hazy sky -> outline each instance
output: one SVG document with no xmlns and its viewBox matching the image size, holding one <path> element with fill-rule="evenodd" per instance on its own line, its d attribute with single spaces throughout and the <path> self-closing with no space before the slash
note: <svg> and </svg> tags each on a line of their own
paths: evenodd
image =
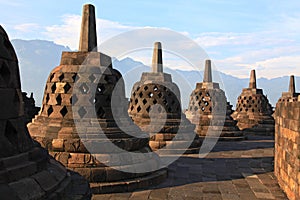
<svg viewBox="0 0 300 200">
<path fill-rule="evenodd" d="M 214 62 L 218 69 L 226 73 L 241 77 L 248 77 L 250 69 L 256 69 L 258 77 L 265 77 L 269 78 L 294 74 L 300 76 L 300 0 L 281 1 L 277 0 L 254 0 L 250 1 L 236 0 L 175 0 L 169 1 L 153 0 L 149 1 L 135 0 L 99 0 L 95 1 L 67 0 L 54 1 L 36 0 L 0 0 L 0 23 L 6 30 L 12 39 L 18 38 L 23 39 L 46 39 L 76 49 L 78 42 L 82 5 L 89 2 L 96 6 L 96 15 L 98 19 L 98 39 L 102 42 L 121 33 L 139 28 L 150 27 L 164 28 L 178 32 L 192 39 L 200 45 Z M 170 67 L 183 68 L 182 64 L 174 62 Z M 157 35 L 157 41 L 161 40 L 166 35 Z M 133 58 L 145 62 L 146 57 Z"/>
</svg>

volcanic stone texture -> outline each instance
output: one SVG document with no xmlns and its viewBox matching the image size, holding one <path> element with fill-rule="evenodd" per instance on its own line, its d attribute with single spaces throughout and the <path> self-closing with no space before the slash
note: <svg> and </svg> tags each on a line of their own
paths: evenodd
<svg viewBox="0 0 300 200">
<path fill-rule="evenodd" d="M 152 150 L 158 150 L 162 154 L 198 153 L 201 143 L 198 137 L 193 134 L 194 126 L 186 118 L 181 110 L 180 91 L 176 84 L 172 82 L 171 75 L 163 72 L 162 61 L 162 53 L 161 44 L 157 41 L 154 48 L 153 55 L 152 72 L 143 73 L 140 81 L 134 84 L 131 94 L 130 102 L 128 112 L 136 124 L 144 131 L 150 135 L 150 140 L 149 144 Z M 186 150 L 182 148 L 186 146 Z"/>
<path fill-rule="evenodd" d="M 49 156 L 46 150 L 42 148 L 31 138 L 25 125 L 23 103 L 20 81 L 18 62 L 15 52 L 4 29 L 0 25 L 0 106 L 1 108 L 0 117 L 0 193 L 1 199 L 8 199 L 17 200 L 24 199 L 28 200 L 35 199 L 90 199 L 90 191 L 87 182 L 77 174 L 68 171 L 59 163 Z"/>
<path fill-rule="evenodd" d="M 276 130 L 275 135 L 275 167 L 274 171 L 279 183 L 281 187 L 286 193 L 289 199 L 293 200 L 300 199 L 300 113 L 300 101 L 295 102 L 278 102 L 276 106 L 275 117 L 276 121 L 275 126 Z"/>
<path fill-rule="evenodd" d="M 232 111 L 232 107 L 227 101 L 224 91 L 219 88 L 219 84 L 212 82 L 211 61 L 206 59 L 206 64 L 204 74 L 204 78 L 202 83 L 197 83 L 196 88 L 190 96 L 190 100 L 188 109 L 185 113 L 187 117 L 192 123 L 196 125 L 195 132 L 201 137 L 220 137 L 219 140 L 236 140 L 243 139 L 242 133 L 236 125 L 238 123 L 231 117 Z"/>
<path fill-rule="evenodd" d="M 300 101 L 297 101 L 297 97 L 298 93 L 295 93 L 294 81 L 294 77 L 291 76 L 289 92 L 284 92 L 281 97 L 277 103 L 275 113 L 275 151 L 274 172 L 278 180 L 278 182 L 281 187 L 287 195 L 289 199 L 293 200 L 300 199 Z"/>
<path fill-rule="evenodd" d="M 81 47 L 83 43 L 88 44 L 81 52 L 63 52 L 60 65 L 52 70 L 47 80 L 41 112 L 35 118 L 32 123 L 28 125 L 30 133 L 41 145 L 49 150 L 50 154 L 68 168 L 77 172 L 84 176 L 90 183 L 93 193 L 103 193 L 133 191 L 138 188 L 147 187 L 163 180 L 167 176 L 165 168 L 160 170 L 160 159 L 156 154 L 152 153 L 148 145 L 149 138 L 131 120 L 127 112 L 128 101 L 125 97 L 125 89 L 121 74 L 116 70 L 112 68 L 110 56 L 90 50 L 96 45 L 89 41 L 80 41 Z M 85 5 L 83 11 L 83 22 L 88 19 L 88 22 L 82 23 L 82 29 L 86 29 L 86 25 L 91 29 L 96 27 L 88 25 L 96 18 L 91 19 L 85 16 L 96 16 L 90 12 L 94 12 L 90 5 Z M 89 40 L 90 34 L 81 36 L 81 40 Z M 141 173 L 137 169 L 147 170 Z M 96 30 L 87 30 L 92 33 Z M 116 104 L 112 105 L 113 100 Z"/>
<path fill-rule="evenodd" d="M 237 125 L 245 134 L 245 135 L 249 134 L 266 135 L 274 135 L 274 119 L 272 116 L 273 112 L 272 107 L 269 102 L 267 98 L 263 93 L 263 89 L 257 89 L 256 86 L 255 70 L 252 70 L 250 79 L 249 88 L 244 88 L 238 99 L 235 112 L 232 115 L 233 118 L 238 121 Z"/>
</svg>

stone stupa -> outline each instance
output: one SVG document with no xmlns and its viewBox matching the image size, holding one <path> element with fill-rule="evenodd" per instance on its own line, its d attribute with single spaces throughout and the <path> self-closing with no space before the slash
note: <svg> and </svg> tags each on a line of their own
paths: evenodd
<svg viewBox="0 0 300 200">
<path fill-rule="evenodd" d="M 235 112 L 232 115 L 233 118 L 238 121 L 238 127 L 243 131 L 245 135 L 249 134 L 266 135 L 274 135 L 274 119 L 272 116 L 273 112 L 272 107 L 269 102 L 267 98 L 263 93 L 263 90 L 256 87 L 256 77 L 255 70 L 251 71 L 249 86 L 248 88 L 244 88 L 238 99 Z"/>
<path fill-rule="evenodd" d="M 150 134 L 150 140 L 149 144 L 152 150 L 160 150 L 158 154 L 165 155 L 188 153 L 198 153 L 201 145 L 201 142 L 196 134 L 194 134 L 194 126 L 187 120 L 182 112 L 181 107 L 180 92 L 178 87 L 172 80 L 171 75 L 163 72 L 162 48 L 160 42 L 156 42 L 154 46 L 152 62 L 152 72 L 145 72 L 143 73 L 140 81 L 135 83 L 131 92 L 130 104 L 128 109 L 128 113 L 136 124 L 144 131 Z"/>
<path fill-rule="evenodd" d="M 131 120 L 127 112 L 127 103 L 122 75 L 116 70 L 112 68 L 112 62 L 110 57 L 97 51 L 96 23 L 95 18 L 95 10 L 93 5 L 87 4 L 83 9 L 79 52 L 63 52 L 60 65 L 52 70 L 47 81 L 41 111 L 28 126 L 31 135 L 43 146 L 49 150 L 50 154 L 68 168 L 80 173 L 89 181 L 93 193 L 126 192 L 156 184 L 167 177 L 166 169 L 160 169 L 160 158 L 152 152 L 148 144 L 149 138 L 140 136 L 146 135 Z M 112 106 L 113 99 L 119 103 Z M 137 169 L 142 169 L 148 172 L 141 172 Z"/>
<path fill-rule="evenodd" d="M 290 77 L 289 88 L 288 92 L 283 92 L 282 95 L 278 101 L 279 102 L 285 102 L 285 101 L 289 102 L 293 102 L 298 101 L 298 97 L 300 94 L 300 93 L 296 93 L 295 84 L 295 80 L 294 75 L 291 75 Z"/>
<path fill-rule="evenodd" d="M 0 105 L 1 109 L 0 116 L 0 164 L 0 199 L 18 200 L 27 199 L 25 200 L 64 199 L 90 199 L 90 190 L 87 182 L 82 177 L 77 174 L 66 170 L 60 163 L 56 161 L 36 142 L 31 138 L 25 124 L 24 107 L 22 96 L 19 71 L 18 62 L 15 52 L 4 29 L 0 25 Z"/>
<path fill-rule="evenodd" d="M 212 77 L 211 60 L 205 60 L 205 66 L 203 82 L 196 84 L 196 89 L 191 93 L 190 98 L 189 107 L 185 113 L 187 117 L 192 123 L 196 125 L 195 132 L 201 137 L 219 137 L 219 140 L 239 140 L 244 139 L 243 134 L 236 125 L 238 123 L 230 116 L 232 113 L 232 106 L 227 100 L 224 91 L 219 87 L 219 83 L 212 82 Z"/>
</svg>

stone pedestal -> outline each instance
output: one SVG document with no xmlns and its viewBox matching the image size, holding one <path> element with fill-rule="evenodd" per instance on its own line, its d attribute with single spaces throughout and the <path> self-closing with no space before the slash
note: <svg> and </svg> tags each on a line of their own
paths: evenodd
<svg viewBox="0 0 300 200">
<path fill-rule="evenodd" d="M 155 46 L 153 55 L 152 72 L 143 73 L 140 81 L 134 84 L 131 94 L 130 103 L 128 110 L 129 114 L 137 125 L 144 131 L 150 135 L 150 141 L 149 143 L 152 150 L 159 150 L 159 155 L 190 153 L 197 153 L 201 144 L 200 139 L 193 133 L 194 127 L 186 118 L 181 109 L 180 92 L 176 84 L 172 82 L 172 79 L 170 74 L 163 73 L 162 62 L 162 51 L 160 43 L 155 43 Z"/>
<path fill-rule="evenodd" d="M 14 200 L 27 199 L 25 200 L 36 199 L 90 199 L 90 192 L 88 184 L 82 177 L 75 173 L 66 170 L 63 166 L 48 155 L 47 151 L 31 138 L 26 127 L 25 122 L 22 94 L 21 90 L 18 63 L 16 55 L 7 35 L 0 25 L 0 105 L 1 109 L 0 118 L 0 164 L 0 193 L 1 199 L 10 199 Z"/>
<path fill-rule="evenodd" d="M 238 100 L 235 111 L 232 115 L 233 118 L 238 121 L 238 127 L 246 134 L 270 135 L 274 135 L 274 119 L 272 116 L 273 113 L 272 108 L 267 98 L 263 93 L 263 89 L 256 89 L 256 83 L 255 72 L 256 71 L 252 70 L 250 79 L 249 88 L 244 88 L 241 94 L 238 98 Z"/>
<path fill-rule="evenodd" d="M 76 52 L 63 52 L 60 65 L 52 70 L 47 81 L 41 111 L 28 126 L 31 135 L 43 146 L 49 150 L 50 154 L 68 168 L 73 170 L 84 176 L 90 183 L 93 193 L 126 192 L 156 184 L 163 180 L 166 176 L 166 169 L 160 169 L 160 159 L 156 154 L 152 153 L 148 145 L 149 139 L 131 120 L 127 113 L 127 102 L 124 85 L 121 74 L 116 70 L 112 68 L 110 57 L 99 52 L 92 51 L 90 47 L 98 46 L 88 41 L 84 42 L 80 41 L 82 51 Z M 87 4 L 84 8 L 84 15 L 95 16 L 86 12 L 95 10 L 86 8 Z M 83 28 L 92 22 L 90 18 L 82 17 L 90 21 L 82 24 Z M 80 39 L 88 39 L 84 34 Z M 113 101 L 118 102 L 112 105 Z M 84 49 L 83 44 L 87 45 Z"/>
<path fill-rule="evenodd" d="M 206 59 L 206 62 L 204 74 L 204 78 L 202 83 L 197 83 L 196 88 L 190 96 L 190 100 L 188 109 L 185 113 L 187 117 L 192 123 L 196 125 L 195 132 L 201 137 L 217 137 L 221 140 L 239 140 L 244 139 L 243 134 L 236 125 L 238 123 L 230 116 L 232 113 L 232 107 L 227 100 L 224 91 L 219 88 L 219 84 L 212 82 L 211 61 Z"/>
</svg>

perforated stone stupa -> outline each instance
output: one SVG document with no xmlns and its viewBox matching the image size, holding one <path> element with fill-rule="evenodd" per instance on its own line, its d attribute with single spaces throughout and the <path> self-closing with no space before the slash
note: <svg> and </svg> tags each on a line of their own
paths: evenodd
<svg viewBox="0 0 300 200">
<path fill-rule="evenodd" d="M 256 77 L 255 70 L 252 69 L 250 79 L 249 88 L 244 88 L 241 94 L 238 99 L 235 112 L 232 115 L 233 118 L 238 121 L 238 127 L 246 134 L 270 135 L 274 135 L 274 119 L 272 116 L 273 113 L 272 108 L 267 98 L 263 93 L 263 90 L 256 87 Z"/>
<path fill-rule="evenodd" d="M 205 66 L 203 82 L 196 84 L 196 89 L 191 93 L 190 98 L 189 107 L 185 113 L 187 117 L 192 123 L 196 125 L 195 131 L 199 136 L 204 137 L 204 136 L 211 137 L 220 137 L 219 140 L 234 140 L 243 139 L 242 133 L 236 125 L 238 123 L 230 116 L 232 113 L 232 107 L 226 98 L 225 93 L 220 87 L 218 83 L 212 82 L 212 78 L 211 61 L 206 59 Z"/>
<path fill-rule="evenodd" d="M 97 51 L 96 26 L 94 6 L 89 4 L 84 6 L 83 11 L 79 52 L 63 52 L 60 65 L 51 71 L 46 86 L 41 111 L 28 126 L 31 135 L 45 147 L 49 150 L 50 154 L 68 168 L 80 173 L 88 180 L 94 193 L 124 192 L 156 184 L 166 178 L 166 169 L 159 170 L 160 161 L 157 155 L 152 153 L 148 143 L 150 138 L 144 137 L 136 137 L 144 134 L 132 121 L 128 115 L 127 110 L 128 102 L 125 97 L 125 90 L 121 74 L 116 70 L 112 68 L 111 57 Z M 111 104 L 113 99 L 119 103 L 115 105 Z M 139 169 L 146 170 L 141 172 Z"/>
<path fill-rule="evenodd" d="M 90 199 L 90 194 L 88 184 L 84 179 L 77 174 L 68 172 L 61 164 L 56 161 L 36 142 L 31 138 L 26 127 L 25 123 L 23 103 L 20 81 L 18 62 L 15 52 L 4 29 L 0 25 L 0 111 L 0 175 L 0 199 L 20 200 L 24 199 L 29 200 L 38 199 L 42 200 L 47 199 Z"/>
<path fill-rule="evenodd" d="M 296 93 L 295 86 L 295 80 L 294 75 L 291 75 L 290 77 L 289 88 L 288 92 L 283 92 L 282 95 L 278 101 L 279 102 L 293 102 L 298 101 L 298 97 L 300 94 L 300 93 Z"/>
<path fill-rule="evenodd" d="M 157 41 L 154 45 L 152 64 L 152 72 L 145 72 L 143 73 L 140 81 L 135 83 L 131 92 L 130 104 L 128 110 L 129 114 L 137 125 L 144 131 L 150 134 L 150 147 L 154 150 L 159 150 L 163 154 L 191 153 L 195 153 L 199 151 L 200 144 L 201 142 L 194 132 L 194 126 L 185 117 L 181 110 L 180 91 L 176 84 L 172 82 L 171 75 L 163 72 L 163 67 L 161 43 Z"/>
</svg>

